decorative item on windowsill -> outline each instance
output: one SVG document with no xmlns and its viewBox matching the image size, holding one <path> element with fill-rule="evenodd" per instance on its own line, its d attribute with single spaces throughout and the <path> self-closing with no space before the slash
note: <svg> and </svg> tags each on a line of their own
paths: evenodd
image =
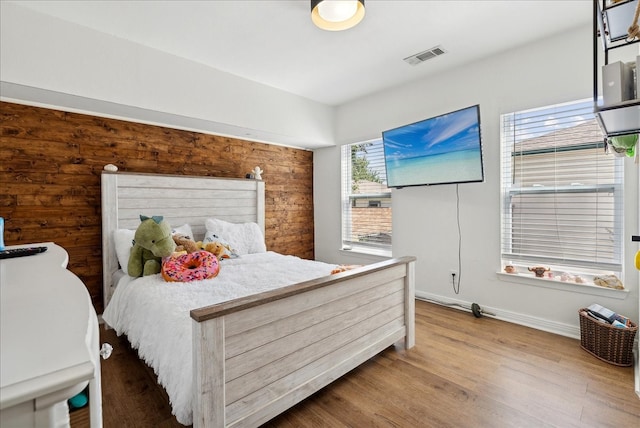
<svg viewBox="0 0 640 428">
<path fill-rule="evenodd" d="M 515 266 L 511 265 L 507 265 L 504 267 L 504 271 L 507 273 L 512 274 L 517 273 L 517 269 Z"/>
<path fill-rule="evenodd" d="M 546 272 L 550 271 L 550 268 L 541 266 L 533 266 L 535 267 L 530 267 L 527 269 L 531 272 L 534 272 L 535 276 L 539 278 L 543 278 L 545 273 Z"/>
<path fill-rule="evenodd" d="M 602 275 L 594 276 L 593 283 L 598 286 L 608 288 L 623 290 L 624 286 L 620 279 L 615 275 Z"/>
<path fill-rule="evenodd" d="M 567 272 L 563 272 L 560 277 L 560 281 L 563 282 L 573 282 L 575 278 L 574 275 L 571 274 Z"/>
</svg>

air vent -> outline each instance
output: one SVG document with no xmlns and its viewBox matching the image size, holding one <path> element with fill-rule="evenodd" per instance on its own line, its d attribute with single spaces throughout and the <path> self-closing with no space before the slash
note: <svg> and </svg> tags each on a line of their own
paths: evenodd
<svg viewBox="0 0 640 428">
<path fill-rule="evenodd" d="M 428 60 L 436 57 L 447 52 L 440 46 L 435 47 L 427 50 L 413 55 L 403 59 L 404 61 L 411 65 L 416 65 Z"/>
</svg>

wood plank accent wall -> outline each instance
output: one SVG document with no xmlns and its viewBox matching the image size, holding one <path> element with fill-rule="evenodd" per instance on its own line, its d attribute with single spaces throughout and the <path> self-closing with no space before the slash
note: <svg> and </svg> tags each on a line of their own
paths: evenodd
<svg viewBox="0 0 640 428">
<path fill-rule="evenodd" d="M 187 131 L 4 102 L 0 102 L 0 216 L 5 218 L 5 245 L 52 241 L 65 248 L 69 254 L 69 267 L 86 285 L 98 313 L 102 313 L 101 222 L 100 174 L 105 164 L 116 164 L 121 171 L 221 177 L 243 177 L 257 165 L 264 170 L 266 213 L 266 243 L 268 250 L 314 259 L 313 192 L 313 153 L 309 151 Z"/>
</svg>

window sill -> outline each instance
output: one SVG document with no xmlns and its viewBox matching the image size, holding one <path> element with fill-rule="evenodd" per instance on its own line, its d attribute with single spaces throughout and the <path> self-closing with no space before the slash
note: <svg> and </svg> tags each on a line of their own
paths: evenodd
<svg viewBox="0 0 640 428">
<path fill-rule="evenodd" d="M 375 256 L 383 258 L 391 258 L 393 253 L 389 250 L 374 248 L 353 246 L 349 249 L 341 248 L 339 251 L 346 254 L 359 255 Z"/>
<path fill-rule="evenodd" d="M 584 283 L 580 284 L 573 282 L 565 282 L 558 279 L 538 278 L 532 274 L 524 273 L 514 273 L 496 272 L 499 279 L 506 282 L 513 282 L 521 284 L 542 287 L 559 290 L 605 297 L 622 300 L 626 299 L 630 291 L 626 289 L 619 290 Z"/>
</svg>

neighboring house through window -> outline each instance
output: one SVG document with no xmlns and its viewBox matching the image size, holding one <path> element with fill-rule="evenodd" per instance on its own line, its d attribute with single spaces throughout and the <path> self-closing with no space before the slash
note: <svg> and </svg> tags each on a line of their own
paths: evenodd
<svg viewBox="0 0 640 428">
<path fill-rule="evenodd" d="M 342 249 L 382 255 L 391 255 L 392 225 L 391 191 L 386 185 L 386 175 L 382 140 L 378 139 L 371 141 L 342 146 Z"/>
</svg>

